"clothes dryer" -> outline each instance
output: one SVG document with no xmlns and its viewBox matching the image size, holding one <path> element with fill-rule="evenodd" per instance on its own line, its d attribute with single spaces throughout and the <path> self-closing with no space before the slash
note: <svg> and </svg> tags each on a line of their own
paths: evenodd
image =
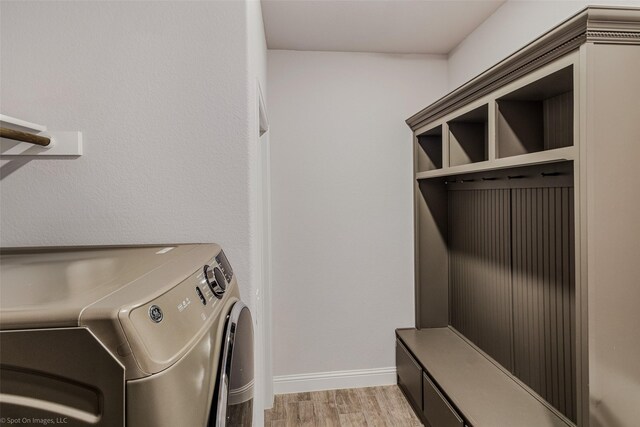
<svg viewBox="0 0 640 427">
<path fill-rule="evenodd" d="M 253 332 L 250 311 L 240 300 L 236 277 L 222 249 L 216 243 L 166 246 L 56 248 L 3 249 L 0 260 L 0 424 L 40 425 L 63 424 L 70 426 L 250 426 L 252 421 L 253 387 Z"/>
</svg>

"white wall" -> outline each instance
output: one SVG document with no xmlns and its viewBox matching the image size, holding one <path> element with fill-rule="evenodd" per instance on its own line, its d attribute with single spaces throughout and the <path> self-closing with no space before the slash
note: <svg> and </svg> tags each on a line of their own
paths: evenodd
<svg viewBox="0 0 640 427">
<path fill-rule="evenodd" d="M 268 72 L 272 183 L 273 280 L 273 326 L 274 376 L 394 367 L 394 328 L 414 326 L 413 290 L 412 150 L 410 129 L 404 123 L 405 119 L 443 94 L 447 88 L 445 58 L 429 56 L 268 50 Z M 276 386 L 276 392 L 290 389 Z"/>
<path fill-rule="evenodd" d="M 598 0 L 594 2 L 579 0 L 534 1 L 528 0 L 508 0 L 483 23 L 470 34 L 449 54 L 449 90 L 453 90 L 508 56 L 578 12 L 588 5 L 601 5 L 640 6 L 640 0 Z"/>
<path fill-rule="evenodd" d="M 77 159 L 6 158 L 2 160 L 1 246 L 108 244 L 215 241 L 223 244 L 243 284 L 245 296 L 251 279 L 250 188 L 248 69 L 246 4 L 237 2 L 2 2 L 1 67 L 2 113 L 43 124 L 54 130 L 82 130 L 85 154 Z"/>
</svg>

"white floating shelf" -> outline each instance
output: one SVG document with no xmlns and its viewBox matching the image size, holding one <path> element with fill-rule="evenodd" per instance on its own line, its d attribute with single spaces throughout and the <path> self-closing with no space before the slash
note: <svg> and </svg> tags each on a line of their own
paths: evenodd
<svg viewBox="0 0 640 427">
<path fill-rule="evenodd" d="M 0 114 L 0 126 L 11 129 L 24 132 L 30 132 L 41 136 L 45 136 L 51 138 L 51 143 L 45 147 L 28 143 L 5 138 L 0 138 L 0 156 L 82 156 L 82 133 L 77 131 L 48 131 L 45 126 L 29 122 L 8 116 Z"/>
</svg>

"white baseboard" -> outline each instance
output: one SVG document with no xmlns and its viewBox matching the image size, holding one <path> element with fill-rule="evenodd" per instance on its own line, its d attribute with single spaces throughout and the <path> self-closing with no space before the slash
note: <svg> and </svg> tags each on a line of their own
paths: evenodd
<svg viewBox="0 0 640 427">
<path fill-rule="evenodd" d="M 350 388 L 366 387 L 396 384 L 396 367 L 388 367 L 382 368 L 342 371 L 323 372 L 307 374 L 275 376 L 273 379 L 273 384 L 274 394 L 281 394 L 305 392 L 337 389 Z"/>
</svg>

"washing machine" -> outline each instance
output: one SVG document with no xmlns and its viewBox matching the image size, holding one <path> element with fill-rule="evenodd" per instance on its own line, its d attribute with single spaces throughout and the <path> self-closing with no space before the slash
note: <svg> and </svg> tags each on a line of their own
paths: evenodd
<svg viewBox="0 0 640 427">
<path fill-rule="evenodd" d="M 248 308 L 240 301 L 237 281 L 222 248 L 214 243 L 166 246 L 3 249 L 0 255 L 0 425 L 133 426 L 173 427 L 188 426 L 251 426 L 254 385 L 252 320 Z"/>
</svg>

